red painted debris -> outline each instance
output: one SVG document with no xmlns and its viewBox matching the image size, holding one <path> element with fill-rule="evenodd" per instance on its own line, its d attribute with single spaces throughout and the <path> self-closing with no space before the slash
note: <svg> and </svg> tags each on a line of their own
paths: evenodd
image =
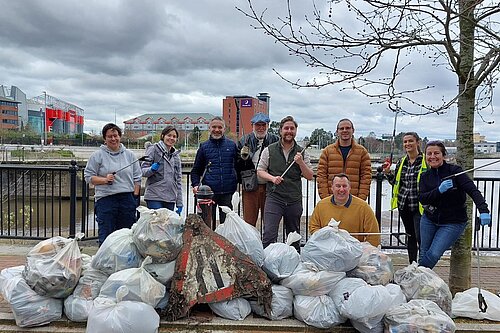
<svg viewBox="0 0 500 333">
<path fill-rule="evenodd" d="M 172 282 L 168 305 L 161 315 L 172 321 L 187 316 L 191 307 L 198 303 L 213 303 L 244 296 L 255 296 L 259 303 L 263 305 L 266 312 L 270 314 L 272 297 L 271 283 L 264 271 L 257 266 L 250 258 L 239 250 L 229 241 L 211 230 L 197 214 L 190 214 L 187 218 L 183 238 L 184 244 L 176 262 L 176 270 Z"/>
</svg>

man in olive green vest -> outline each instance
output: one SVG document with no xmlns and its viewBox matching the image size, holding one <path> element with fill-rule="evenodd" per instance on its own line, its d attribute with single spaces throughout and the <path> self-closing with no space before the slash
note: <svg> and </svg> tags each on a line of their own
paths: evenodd
<svg viewBox="0 0 500 333">
<path fill-rule="evenodd" d="M 264 248 L 277 241 L 278 230 L 281 218 L 283 218 L 286 234 L 295 231 L 300 234 L 300 222 L 303 210 L 302 203 L 302 185 L 301 176 L 311 181 L 313 178 L 313 172 L 308 153 L 301 147 L 295 141 L 298 125 L 292 116 L 287 116 L 280 121 L 280 140 L 270 145 L 263 150 L 257 169 L 258 176 L 267 181 L 266 188 L 267 193 L 266 198 L 264 214 L 264 225 L 263 244 Z M 299 250 L 300 244 L 297 242 L 294 246 Z"/>
</svg>

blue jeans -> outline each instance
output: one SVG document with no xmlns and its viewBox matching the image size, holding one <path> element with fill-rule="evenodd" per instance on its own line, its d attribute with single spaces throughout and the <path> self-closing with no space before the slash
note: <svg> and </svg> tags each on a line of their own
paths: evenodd
<svg viewBox="0 0 500 333">
<path fill-rule="evenodd" d="M 450 248 L 461 235 L 465 229 L 467 223 L 459 223 L 435 224 L 423 213 L 420 223 L 420 235 L 421 239 L 420 250 L 419 265 L 430 268 L 432 269 L 440 259 L 444 252 Z"/>
<path fill-rule="evenodd" d="M 175 203 L 173 202 L 169 202 L 153 200 L 145 200 L 149 209 L 153 209 L 166 208 L 172 211 L 174 211 Z"/>
<path fill-rule="evenodd" d="M 117 230 L 124 228 L 130 228 L 136 221 L 136 198 L 134 197 L 132 192 L 128 193 L 121 193 L 100 198 L 100 199 L 95 202 L 95 208 L 96 218 L 98 225 L 98 231 L 99 243 L 102 244 L 108 235 Z"/>
</svg>

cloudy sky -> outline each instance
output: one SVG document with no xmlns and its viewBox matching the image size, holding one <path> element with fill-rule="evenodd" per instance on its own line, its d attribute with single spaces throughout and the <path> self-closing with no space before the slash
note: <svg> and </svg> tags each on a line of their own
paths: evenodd
<svg viewBox="0 0 500 333">
<path fill-rule="evenodd" d="M 320 89 L 295 89 L 276 75 L 273 68 L 292 80 L 308 80 L 312 75 L 300 59 L 290 56 L 286 50 L 260 31 L 253 30 L 250 20 L 237 11 L 235 7 L 247 8 L 246 0 L 127 1 L 123 0 L 95 1 L 58 0 L 30 1 L 0 0 L 0 85 L 16 85 L 30 97 L 46 93 L 77 105 L 85 110 L 85 131 L 99 131 L 103 124 L 115 120 L 120 124 L 126 120 L 145 113 L 176 112 L 207 112 L 218 115 L 222 113 L 222 100 L 225 96 L 242 94 L 254 96 L 263 91 L 271 95 L 271 120 L 278 120 L 287 115 L 293 115 L 299 123 L 299 137 L 309 135 L 316 127 L 334 132 L 338 119 L 348 117 L 354 121 L 357 136 L 366 135 L 372 131 L 379 135 L 392 132 L 394 117 L 385 105 L 372 105 L 371 101 L 352 91 L 341 91 L 341 87 L 330 86 Z M 434 139 L 455 138 L 457 109 L 452 107 L 447 114 L 438 116 L 399 116 L 396 131 L 416 130 L 423 137 Z M 498 87 L 493 109 L 497 112 L 483 111 L 484 120 L 495 121 L 493 125 L 486 124 L 476 117 L 475 130 L 486 136 L 488 141 L 500 141 L 500 100 Z M 456 89 L 456 81 L 453 76 L 438 75 L 442 85 L 439 93 L 429 93 L 429 99 L 440 99 L 443 91 Z M 405 78 L 408 82 L 418 81 L 427 75 L 435 77 L 435 69 L 424 69 Z M 282 8 L 283 0 L 272 1 L 275 10 Z M 258 0 L 262 5 L 270 1 Z M 301 5 L 311 4 L 304 0 Z"/>
</svg>

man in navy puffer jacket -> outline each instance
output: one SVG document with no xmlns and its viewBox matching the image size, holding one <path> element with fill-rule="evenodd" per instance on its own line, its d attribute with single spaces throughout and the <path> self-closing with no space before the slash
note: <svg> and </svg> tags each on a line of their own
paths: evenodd
<svg viewBox="0 0 500 333">
<path fill-rule="evenodd" d="M 227 206 L 233 208 L 231 202 L 232 196 L 237 188 L 237 183 L 236 162 L 238 158 L 238 151 L 236 143 L 224 136 L 225 126 L 224 120 L 220 117 L 215 117 L 210 121 L 209 128 L 210 135 L 209 139 L 201 144 L 197 152 L 191 174 L 191 184 L 193 188 L 193 192 L 196 196 L 201 179 L 202 184 L 210 186 L 214 194 L 213 200 L 217 206 Z M 214 230 L 216 225 L 215 220 L 216 210 L 213 206 L 212 215 L 212 226 Z M 224 223 L 225 215 L 219 208 L 220 223 Z M 200 178 L 207 167 L 207 170 L 203 179 Z"/>
</svg>

